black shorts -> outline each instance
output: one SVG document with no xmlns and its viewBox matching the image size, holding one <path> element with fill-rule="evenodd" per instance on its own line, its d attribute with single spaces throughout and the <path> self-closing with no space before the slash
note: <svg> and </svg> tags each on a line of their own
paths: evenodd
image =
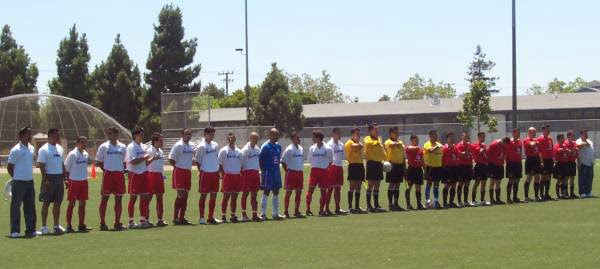
<svg viewBox="0 0 600 269">
<path fill-rule="evenodd" d="M 480 180 L 482 179 L 484 180 L 488 178 L 488 165 L 479 163 L 476 163 L 473 170 L 474 172 L 474 177 L 476 180 Z"/>
<path fill-rule="evenodd" d="M 542 162 L 543 163 L 542 170 L 542 174 L 545 175 L 552 175 L 554 171 L 554 163 L 553 159 L 543 159 Z"/>
<path fill-rule="evenodd" d="M 47 177 L 48 185 L 46 186 L 42 185 L 40 191 L 39 198 L 40 202 L 49 203 L 58 203 L 63 201 L 64 193 L 64 176 L 61 174 L 47 174 L 46 177 Z"/>
<path fill-rule="evenodd" d="M 408 166 L 407 171 L 407 180 L 409 184 L 413 184 L 422 185 L 423 183 L 423 169 L 419 167 L 414 167 Z"/>
<path fill-rule="evenodd" d="M 365 169 L 363 164 L 361 163 L 350 163 L 348 166 L 348 174 L 347 179 L 350 181 L 364 181 L 365 179 Z"/>
<path fill-rule="evenodd" d="M 438 182 L 442 180 L 444 172 L 444 169 L 441 167 L 436 167 L 426 166 L 425 171 L 425 177 L 427 180 L 436 181 Z"/>
<path fill-rule="evenodd" d="M 366 179 L 369 180 L 383 180 L 383 164 L 382 162 L 374 161 L 367 161 L 366 168 Z"/>
<path fill-rule="evenodd" d="M 567 175 L 565 176 L 570 177 L 575 177 L 576 175 L 577 167 L 576 162 L 572 161 L 571 161 L 567 163 L 567 172 L 566 170 Z"/>
<path fill-rule="evenodd" d="M 447 166 L 443 167 L 443 174 L 442 179 L 441 181 L 446 184 L 449 184 L 457 182 L 459 178 L 460 172 L 460 167 L 458 166 Z"/>
<path fill-rule="evenodd" d="M 500 180 L 504 178 L 504 167 L 499 165 L 492 164 L 488 164 L 488 169 L 489 177 L 492 179 L 496 180 Z"/>
<path fill-rule="evenodd" d="M 555 178 L 562 179 L 562 178 L 566 178 L 568 173 L 568 169 L 569 163 L 567 162 L 556 162 L 555 167 Z"/>
<path fill-rule="evenodd" d="M 527 157 L 525 163 L 525 174 L 530 175 L 535 175 L 540 174 L 542 173 L 542 169 L 541 160 L 539 157 Z"/>
<path fill-rule="evenodd" d="M 507 161 L 506 166 L 506 177 L 510 179 L 518 179 L 522 178 L 523 172 L 522 162 L 518 161 L 520 162 Z"/>
<path fill-rule="evenodd" d="M 459 181 L 469 181 L 473 179 L 473 166 L 471 165 L 460 165 L 459 168 Z"/>
<path fill-rule="evenodd" d="M 405 165 L 404 163 L 400 164 L 392 163 L 392 169 L 390 172 L 386 173 L 386 182 L 391 183 L 399 183 L 403 182 L 404 175 Z"/>
</svg>

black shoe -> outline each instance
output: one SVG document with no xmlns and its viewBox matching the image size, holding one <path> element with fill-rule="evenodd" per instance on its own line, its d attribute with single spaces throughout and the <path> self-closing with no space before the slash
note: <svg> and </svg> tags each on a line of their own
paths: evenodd
<svg viewBox="0 0 600 269">
<path fill-rule="evenodd" d="M 338 209 L 337 211 L 336 209 L 334 213 L 337 215 L 347 215 L 348 213 L 348 212 L 342 209 Z"/>
<path fill-rule="evenodd" d="M 179 225 L 193 225 L 186 219 L 181 220 L 179 221 Z"/>
<path fill-rule="evenodd" d="M 180 223 L 178 219 L 175 219 L 172 221 L 173 225 L 178 226 L 176 225 L 180 225 Z"/>
<path fill-rule="evenodd" d="M 522 201 L 518 198 L 514 198 L 513 201 L 513 203 L 522 203 Z"/>
<path fill-rule="evenodd" d="M 375 213 L 375 208 L 368 206 L 367 209 L 367 211 L 371 213 Z"/>
<path fill-rule="evenodd" d="M 418 203 L 417 208 L 417 210 L 425 210 L 426 208 L 422 203 Z"/>
<path fill-rule="evenodd" d="M 501 205 L 505 205 L 506 203 L 501 200 L 496 200 L 496 204 Z"/>
<path fill-rule="evenodd" d="M 326 210 L 325 213 L 327 216 L 334 216 L 334 213 L 332 211 L 328 210 Z"/>
<path fill-rule="evenodd" d="M 114 230 L 117 231 L 121 231 L 126 230 L 126 227 L 121 223 L 115 223 L 114 226 Z"/>
<path fill-rule="evenodd" d="M 73 226 L 68 226 L 66 229 L 66 233 L 75 233 L 75 230 L 71 227 Z"/>
<path fill-rule="evenodd" d="M 285 211 L 287 212 L 284 212 L 284 216 L 289 219 L 290 217 L 289 212 Z"/>
<path fill-rule="evenodd" d="M 379 207 L 377 207 L 373 210 L 377 213 L 382 213 L 387 211 L 385 209 L 378 206 Z"/>
<path fill-rule="evenodd" d="M 440 203 L 439 202 L 435 202 L 434 204 L 434 208 L 437 209 L 442 209 L 442 207 Z"/>
<path fill-rule="evenodd" d="M 315 215 L 311 212 L 313 211 L 307 210 L 305 214 L 307 216 L 313 216 Z"/>
<path fill-rule="evenodd" d="M 235 215 L 230 217 L 230 222 L 233 223 L 237 223 L 238 221 L 237 215 L 236 217 Z"/>
<path fill-rule="evenodd" d="M 367 214 L 368 212 L 368 211 L 364 209 L 359 207 L 359 208 L 356 209 L 359 215 L 360 214 Z"/>
<path fill-rule="evenodd" d="M 413 210 L 415 209 L 411 206 L 413 205 L 408 204 L 406 208 L 407 212 L 409 210 Z"/>
<path fill-rule="evenodd" d="M 105 224 L 100 224 L 100 226 L 99 230 L 102 231 L 107 231 L 109 230 L 107 225 Z"/>
<path fill-rule="evenodd" d="M 577 199 L 580 197 L 574 194 L 571 194 L 570 197 L 572 199 Z"/>
<path fill-rule="evenodd" d="M 358 214 L 357 210 L 353 208 L 349 208 L 348 212 L 351 214 Z"/>
<path fill-rule="evenodd" d="M 297 218 L 306 218 L 306 216 L 298 211 L 299 212 L 295 212 L 294 217 Z M 286 218 L 288 218 L 287 215 Z"/>
<path fill-rule="evenodd" d="M 325 211 L 319 211 L 318 215 L 321 217 L 323 217 L 327 216 Z"/>
<path fill-rule="evenodd" d="M 397 211 L 407 211 L 405 209 L 398 205 L 395 205 L 396 212 Z"/>
<path fill-rule="evenodd" d="M 157 227 L 164 227 L 168 226 L 168 224 L 162 220 L 159 220 L 156 224 Z"/>
<path fill-rule="evenodd" d="M 527 198 L 526 196 L 524 201 L 527 202 L 534 202 L 535 200 L 528 197 Z"/>
<path fill-rule="evenodd" d="M 84 223 L 83 225 L 78 226 L 78 231 L 81 232 L 88 232 L 92 230 L 92 228 L 91 227 L 87 227 Z"/>
</svg>

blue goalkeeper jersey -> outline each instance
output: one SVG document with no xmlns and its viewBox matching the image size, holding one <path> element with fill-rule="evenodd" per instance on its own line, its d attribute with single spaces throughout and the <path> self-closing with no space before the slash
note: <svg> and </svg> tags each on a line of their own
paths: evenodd
<svg viewBox="0 0 600 269">
<path fill-rule="evenodd" d="M 277 143 L 271 143 L 269 140 L 262 145 L 259 158 L 260 162 L 260 166 L 261 170 L 266 171 L 266 170 L 273 171 L 279 171 L 279 165 L 281 157 L 281 145 Z"/>
</svg>

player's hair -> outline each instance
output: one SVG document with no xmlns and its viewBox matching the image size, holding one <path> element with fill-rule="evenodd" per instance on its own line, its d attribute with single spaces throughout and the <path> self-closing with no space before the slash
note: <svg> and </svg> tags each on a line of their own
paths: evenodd
<svg viewBox="0 0 600 269">
<path fill-rule="evenodd" d="M 478 132 L 477 135 L 478 137 L 486 134 L 484 133 L 486 132 Z"/>
<path fill-rule="evenodd" d="M 449 136 L 453 136 L 456 134 L 453 132 L 449 132 L 446 134 L 446 138 L 451 137 Z"/>
<path fill-rule="evenodd" d="M 206 126 L 208 127 L 205 127 L 203 133 L 205 134 L 203 135 L 209 134 L 213 134 L 217 131 L 211 126 Z"/>
<path fill-rule="evenodd" d="M 32 129 L 32 128 L 28 126 L 24 126 L 26 127 L 22 127 L 19 131 L 18 133 L 20 138 L 22 136 L 28 131 L 31 131 Z"/>
<path fill-rule="evenodd" d="M 430 130 L 428 133 L 428 135 L 432 136 L 431 135 L 437 134 L 437 131 L 435 130 Z"/>
<path fill-rule="evenodd" d="M 182 128 L 181 131 L 181 135 L 183 135 L 186 131 L 190 131 L 191 133 L 191 129 L 186 127 L 187 128 Z"/>
<path fill-rule="evenodd" d="M 548 130 L 550 127 L 550 125 L 546 124 L 544 125 L 543 125 L 541 129 L 544 130 Z"/>
<path fill-rule="evenodd" d="M 324 135 L 321 130 L 317 130 L 312 132 L 312 136 L 320 140 L 321 141 L 323 141 L 324 137 Z"/>
<path fill-rule="evenodd" d="M 581 131 L 580 129 L 580 134 L 586 133 L 589 131 L 586 129 L 582 129 Z"/>
<path fill-rule="evenodd" d="M 510 142 L 510 138 L 508 137 L 503 137 L 501 141 L 505 144 L 511 143 Z"/>
<path fill-rule="evenodd" d="M 413 140 L 418 138 L 418 136 L 413 134 L 410 136 L 410 140 Z"/>
<path fill-rule="evenodd" d="M 389 130 L 389 134 L 391 135 L 393 133 L 398 133 L 398 127 L 391 127 Z"/>
<path fill-rule="evenodd" d="M 162 134 L 158 132 L 154 132 L 152 135 L 151 140 L 152 145 L 156 144 L 154 143 L 157 142 L 162 136 Z"/>
<path fill-rule="evenodd" d="M 51 128 L 47 131 L 47 135 L 50 136 L 52 134 L 58 133 L 59 131 L 59 130 L 55 128 Z"/>
<path fill-rule="evenodd" d="M 116 127 L 114 126 L 110 126 L 112 127 L 108 127 L 107 130 L 108 133 L 117 134 L 119 134 L 119 129 Z"/>
<path fill-rule="evenodd" d="M 350 131 L 351 135 L 355 134 L 356 133 L 360 132 L 360 128 L 356 127 L 354 129 L 353 127 Z"/>
<path fill-rule="evenodd" d="M 135 126 L 132 130 L 132 137 L 135 137 L 135 135 L 139 134 L 144 132 L 144 129 L 143 128 L 139 126 Z"/>
<path fill-rule="evenodd" d="M 564 139 L 564 134 L 560 133 L 559 135 L 558 133 L 556 137 L 557 139 L 558 140 Z"/>
<path fill-rule="evenodd" d="M 340 132 L 340 128 L 336 127 L 335 126 L 332 130 L 332 134 L 333 133 L 339 134 Z"/>
<path fill-rule="evenodd" d="M 370 131 L 374 129 L 378 126 L 378 124 L 373 122 L 373 123 L 368 124 L 368 131 Z"/>
<path fill-rule="evenodd" d="M 516 132 L 520 132 L 520 129 L 519 128 L 515 128 L 514 127 L 513 132 L 518 131 Z"/>
<path fill-rule="evenodd" d="M 230 132 L 229 131 L 228 136 L 234 136 L 236 135 L 232 132 Z"/>
<path fill-rule="evenodd" d="M 567 132 L 567 136 L 573 136 L 574 135 L 574 131 L 572 130 L 568 130 Z"/>
<path fill-rule="evenodd" d="M 289 138 L 292 139 L 299 136 L 297 131 L 293 131 L 289 134 Z"/>
<path fill-rule="evenodd" d="M 85 136 L 78 136 L 76 140 L 76 143 L 82 142 L 83 140 L 87 140 L 87 137 Z"/>
</svg>

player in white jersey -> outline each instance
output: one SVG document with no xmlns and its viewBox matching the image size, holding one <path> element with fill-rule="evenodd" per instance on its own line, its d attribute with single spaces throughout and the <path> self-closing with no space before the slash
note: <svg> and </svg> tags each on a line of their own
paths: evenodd
<svg viewBox="0 0 600 269">
<path fill-rule="evenodd" d="M 327 189 L 330 188 L 331 183 L 328 177 L 328 168 L 333 161 L 333 150 L 323 143 L 324 136 L 321 131 L 318 130 L 313 132 L 312 137 L 314 144 L 309 148 L 308 157 L 308 161 L 311 165 L 311 169 L 309 183 L 309 190 L 306 197 L 307 211 L 307 216 L 310 212 L 310 206 L 313 192 L 318 185 L 321 195 L 320 199 L 319 216 L 329 216 L 333 214 L 326 210 L 327 193 Z"/>
<path fill-rule="evenodd" d="M 63 149 L 60 144 L 60 138 L 58 129 L 50 129 L 47 134 L 48 136 L 48 142 L 39 149 L 37 162 L 42 176 L 42 187 L 40 193 L 40 197 L 43 203 L 41 211 L 42 223 L 42 234 L 48 234 L 49 230 L 47 226 L 48 209 L 51 202 L 53 205 L 52 212 L 54 224 L 54 234 L 61 234 L 66 230 L 59 225 L 60 209 L 64 194 L 64 178 Z"/>
<path fill-rule="evenodd" d="M 259 139 L 258 133 L 252 132 L 249 137 L 249 142 L 241 149 L 242 155 L 242 191 L 243 191 L 241 199 L 242 217 L 242 221 L 248 221 L 250 220 L 246 212 L 246 204 L 248 193 L 251 196 L 250 201 L 252 209 L 252 221 L 261 221 L 257 213 L 257 194 L 260 188 L 259 159 L 260 149 L 257 144 Z"/>
<path fill-rule="evenodd" d="M 92 229 L 85 225 L 85 208 L 88 197 L 87 165 L 89 158 L 89 156 L 86 150 L 87 138 L 84 136 L 79 136 L 76 141 L 76 147 L 71 151 L 67 155 L 64 162 L 66 179 L 68 179 L 68 194 L 67 196 L 68 204 L 66 216 L 67 220 L 67 232 L 75 232 L 72 226 L 72 218 L 74 207 L 76 202 L 79 202 L 78 209 L 78 215 L 79 219 L 78 228 L 79 232 L 86 232 Z"/>
<path fill-rule="evenodd" d="M 129 221 L 128 228 L 149 228 L 153 226 L 148 220 L 149 218 L 149 203 L 150 197 L 146 163 L 150 158 L 145 149 L 142 145 L 144 133 L 143 128 L 139 127 L 135 127 L 132 131 L 132 135 L 133 141 L 127 146 L 125 158 L 129 181 L 128 190 L 130 197 L 128 208 Z M 140 197 L 139 209 L 140 213 L 140 221 L 139 225 L 134 222 L 134 214 L 135 204 L 139 195 Z"/>
<path fill-rule="evenodd" d="M 149 191 L 150 195 L 150 202 L 152 198 L 152 194 L 156 196 L 157 225 L 159 227 L 164 227 L 168 225 L 163 219 L 163 195 L 165 191 L 164 184 L 165 177 L 164 176 L 164 163 L 162 145 L 163 147 L 163 136 L 157 132 L 153 132 L 151 140 L 151 146 L 147 149 L 147 153 L 150 158 L 147 162 Z"/>
<path fill-rule="evenodd" d="M 199 224 L 218 224 L 222 221 L 214 218 L 214 212 L 217 193 L 219 189 L 219 179 L 218 148 L 218 144 L 213 139 L 215 133 L 215 129 L 211 127 L 206 127 L 204 130 L 204 140 L 199 143 L 196 151 L 195 162 L 199 171 L 199 190 L 200 194 L 199 205 L 200 217 Z M 209 212 L 207 221 L 204 218 L 204 214 L 206 198 L 209 194 Z"/>
<path fill-rule="evenodd" d="M 301 214 L 299 209 L 301 201 L 301 195 L 303 188 L 304 151 L 303 153 L 303 148 L 300 144 L 300 140 L 299 135 L 295 132 L 291 132 L 290 137 L 292 142 L 284 151 L 282 155 L 281 161 L 285 174 L 285 188 L 286 190 L 284 202 L 285 207 L 284 215 L 288 218 L 290 217 L 288 209 L 291 195 L 295 190 L 295 207 L 294 216 L 298 218 L 304 218 L 305 216 Z"/>
<path fill-rule="evenodd" d="M 333 152 L 333 160 L 332 164 L 328 167 L 328 172 L 330 183 L 330 187 L 328 191 L 326 206 L 327 211 L 329 211 L 329 206 L 332 195 L 335 201 L 335 215 L 344 215 L 348 212 L 340 208 L 341 192 L 341 188 L 343 184 L 344 179 L 343 174 L 343 162 L 345 159 L 345 145 L 341 140 L 341 136 L 340 129 L 336 127 L 332 131 L 332 138 L 328 141 L 327 146 L 331 148 Z"/>
<path fill-rule="evenodd" d="M 227 206 L 231 197 L 231 212 L 230 221 L 233 223 L 237 223 L 238 219 L 236 214 L 237 200 L 238 193 L 242 191 L 242 179 L 241 175 L 242 157 L 241 150 L 235 145 L 236 139 L 235 135 L 232 133 L 228 133 L 227 142 L 228 140 L 228 145 L 222 148 L 218 153 L 219 169 L 223 183 L 222 188 L 223 196 L 221 204 L 222 219 L 225 223 L 226 219 Z"/>
<path fill-rule="evenodd" d="M 118 141 L 119 132 L 116 127 L 109 127 L 107 130 L 108 141 L 100 145 L 96 154 L 96 164 L 103 172 L 101 192 L 101 200 L 99 208 L 100 216 L 100 231 L 109 231 L 105 221 L 105 217 L 108 201 L 111 194 L 115 195 L 114 214 L 115 218 L 114 229 L 118 231 L 125 229 L 120 220 L 122 211 L 122 196 L 125 192 L 125 183 L 123 171 L 124 169 L 124 159 L 126 150 L 126 146 L 122 143 Z"/>
<path fill-rule="evenodd" d="M 188 128 L 183 128 L 181 132 L 182 139 L 175 143 L 170 152 L 169 157 L 170 164 L 173 166 L 172 181 L 172 188 L 177 190 L 177 196 L 174 203 L 174 208 L 173 221 L 174 225 L 188 225 L 192 223 L 185 219 L 185 215 L 187 204 L 188 194 L 191 188 L 191 171 L 193 164 L 194 151 L 192 145 L 189 144 L 192 134 L 191 130 Z"/>
</svg>

